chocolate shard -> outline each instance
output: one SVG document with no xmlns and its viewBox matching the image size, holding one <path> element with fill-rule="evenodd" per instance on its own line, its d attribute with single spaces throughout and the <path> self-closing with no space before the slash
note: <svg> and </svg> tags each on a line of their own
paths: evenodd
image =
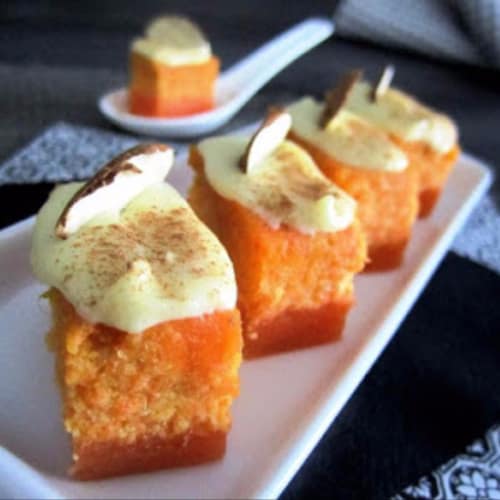
<svg viewBox="0 0 500 500">
<path fill-rule="evenodd" d="M 387 65 L 382 71 L 376 84 L 373 85 L 370 95 L 370 100 L 375 103 L 389 88 L 393 79 L 395 72 L 395 68 L 391 65 Z"/>
<path fill-rule="evenodd" d="M 322 114 L 320 118 L 320 127 L 324 129 L 337 114 L 347 100 L 349 94 L 354 86 L 362 77 L 362 70 L 352 70 L 342 76 L 338 84 L 330 90 L 325 93 L 325 106 Z"/>
</svg>

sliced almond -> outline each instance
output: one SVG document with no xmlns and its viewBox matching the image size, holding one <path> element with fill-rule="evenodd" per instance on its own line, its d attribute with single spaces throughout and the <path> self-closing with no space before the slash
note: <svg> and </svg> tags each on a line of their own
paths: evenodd
<svg viewBox="0 0 500 500">
<path fill-rule="evenodd" d="M 292 121 L 291 115 L 282 108 L 271 108 L 263 123 L 250 140 L 244 153 L 240 160 L 239 165 L 243 172 L 249 173 L 281 144 L 286 137 L 291 127 Z"/>
<path fill-rule="evenodd" d="M 362 70 L 352 70 L 342 76 L 338 84 L 330 90 L 325 93 L 325 106 L 322 114 L 320 118 L 320 127 L 324 129 L 335 117 L 347 100 L 349 94 L 356 83 L 356 82 L 362 78 Z"/>
<path fill-rule="evenodd" d="M 370 95 L 371 101 L 375 102 L 383 95 L 384 95 L 390 86 L 395 73 L 395 69 L 393 65 L 389 65 L 385 67 L 380 76 L 377 83 L 372 87 L 372 91 Z"/>
<path fill-rule="evenodd" d="M 102 168 L 77 191 L 69 201 L 63 210 L 56 224 L 55 231 L 57 237 L 65 239 L 92 218 L 106 210 L 118 210 L 124 206 L 134 197 L 148 186 L 164 179 L 173 165 L 174 151 L 171 147 L 163 144 L 147 144 L 137 146 L 126 151 L 112 160 Z"/>
</svg>

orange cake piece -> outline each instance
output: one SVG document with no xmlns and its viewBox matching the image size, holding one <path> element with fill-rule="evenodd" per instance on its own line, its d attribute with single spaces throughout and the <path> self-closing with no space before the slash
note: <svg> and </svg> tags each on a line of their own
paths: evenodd
<svg viewBox="0 0 500 500">
<path fill-rule="evenodd" d="M 190 162 L 196 173 L 189 197 L 190 204 L 200 217 L 217 235 L 226 248 L 234 264 L 238 288 L 238 307 L 242 315 L 245 357 L 251 358 L 320 344 L 338 339 L 341 335 L 347 314 L 354 301 L 353 276 L 363 268 L 366 258 L 366 245 L 360 225 L 355 215 L 355 202 L 323 176 L 307 153 L 284 138 L 290 118 L 288 113 L 278 113 L 267 119 L 252 139 L 230 136 L 207 139 L 191 149 Z"/>
<path fill-rule="evenodd" d="M 383 72 L 381 77 L 375 85 L 362 81 L 356 83 L 347 100 L 346 107 L 390 135 L 391 139 L 407 154 L 411 166 L 418 171 L 419 183 L 420 216 L 425 217 L 431 213 L 442 191 L 448 177 L 459 155 L 458 134 L 456 126 L 450 118 L 427 107 L 408 95 L 397 89 L 389 87 L 393 72 L 390 67 Z"/>
<path fill-rule="evenodd" d="M 112 161 L 86 183 L 73 183 L 56 188 L 38 214 L 33 238 L 32 265 L 37 278 L 51 287 L 47 293 L 53 311 L 53 325 L 48 338 L 56 354 L 56 364 L 63 402 L 64 424 L 73 441 L 73 464 L 69 472 L 76 478 L 85 480 L 200 463 L 223 457 L 231 424 L 231 405 L 239 390 L 238 372 L 242 354 L 241 320 L 236 305 L 236 283 L 232 263 L 221 244 L 174 189 L 163 181 L 173 162 L 172 148 L 157 144 L 136 147 Z"/>
<path fill-rule="evenodd" d="M 146 30 L 145 37 L 134 41 L 131 48 L 130 63 L 129 108 L 132 113 L 152 117 L 177 117 L 202 112 L 213 108 L 215 83 L 218 77 L 220 64 L 218 59 L 212 55 L 210 44 L 197 26 L 187 18 L 176 16 L 164 16 L 153 21 Z"/>
<path fill-rule="evenodd" d="M 321 103 L 307 96 L 287 108 L 294 119 L 289 138 L 307 150 L 326 176 L 352 196 L 358 202 L 358 214 L 367 238 L 369 262 L 366 270 L 382 270 L 394 268 L 400 265 L 418 212 L 418 173 L 409 166 L 407 156 L 390 141 L 387 135 L 346 109 L 343 103 L 345 96 L 340 96 L 336 93 L 343 90 L 341 85 L 331 93 L 331 102 Z"/>
</svg>

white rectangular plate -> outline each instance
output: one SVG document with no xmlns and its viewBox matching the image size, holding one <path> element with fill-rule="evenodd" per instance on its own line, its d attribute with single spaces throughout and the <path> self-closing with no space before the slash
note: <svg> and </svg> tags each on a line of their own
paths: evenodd
<svg viewBox="0 0 500 500">
<path fill-rule="evenodd" d="M 47 306 L 39 297 L 45 289 L 31 275 L 29 261 L 30 240 L 33 217 L 0 232 L 0 314 L 2 329 L 0 338 L 0 496 L 16 497 L 113 498 L 276 498 L 290 480 L 347 401 L 393 335 L 451 244 L 453 238 L 491 181 L 490 171 L 477 160 L 463 153 L 453 172 L 440 202 L 432 216 L 417 223 L 403 266 L 395 271 L 362 275 L 356 278 L 357 303 L 350 315 L 342 340 L 333 344 L 243 363 L 241 374 L 241 394 L 234 406 L 234 422 L 225 459 L 212 464 L 94 482 L 76 482 L 67 477 L 66 470 L 71 460 L 69 441 L 61 425 L 59 397 L 54 380 L 53 356 L 47 350 L 43 339 L 51 320 Z M 182 156 L 170 176 L 170 181 L 184 193 L 191 175 Z"/>
</svg>

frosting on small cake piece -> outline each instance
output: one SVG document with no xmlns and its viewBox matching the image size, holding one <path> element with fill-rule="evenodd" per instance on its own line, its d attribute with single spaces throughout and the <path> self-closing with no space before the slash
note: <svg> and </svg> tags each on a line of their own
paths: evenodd
<svg viewBox="0 0 500 500">
<path fill-rule="evenodd" d="M 356 204 L 352 198 L 336 186 L 323 175 L 311 158 L 302 148 L 287 140 L 283 141 L 246 174 L 240 167 L 240 162 L 249 145 L 249 138 L 233 136 L 221 136 L 204 140 L 198 145 L 198 149 L 203 158 L 206 178 L 214 190 L 223 197 L 239 203 L 258 215 L 275 229 L 284 224 L 306 234 L 312 234 L 317 231 L 334 232 L 342 230 L 350 226 L 354 219 Z"/>
<path fill-rule="evenodd" d="M 445 115 L 432 110 L 406 94 L 394 88 L 389 88 L 374 100 L 370 97 L 373 92 L 371 84 L 364 82 L 358 82 L 354 87 L 348 98 L 346 108 L 386 131 L 406 141 L 411 142 L 421 141 L 427 144 L 438 153 L 445 153 L 449 151 L 457 144 L 458 134 L 455 124 Z"/>
<path fill-rule="evenodd" d="M 305 97 L 286 108 L 292 117 L 292 130 L 296 135 L 305 140 L 337 160 L 350 166 L 373 170 L 390 171 L 403 171 L 408 165 L 408 160 L 404 152 L 394 145 L 384 133 L 379 131 L 372 125 L 344 107 L 337 111 L 333 119 L 323 128 L 320 123 L 324 112 L 324 104 L 318 102 L 310 97 Z"/>
<path fill-rule="evenodd" d="M 119 207 L 101 204 L 101 210 L 64 237 L 57 236 L 56 228 L 61 215 L 85 184 L 72 183 L 56 187 L 38 214 L 34 232 L 31 259 L 33 270 L 39 280 L 60 290 L 83 318 L 92 323 L 102 323 L 130 333 L 139 333 L 151 326 L 166 321 L 203 315 L 234 308 L 236 304 L 236 284 L 232 264 L 225 250 L 215 236 L 196 216 L 184 199 L 169 184 L 151 178 L 151 182 L 143 182 L 138 193 L 129 191 L 129 200 Z"/>
<path fill-rule="evenodd" d="M 203 63 L 210 59 L 212 54 L 210 44 L 197 25 L 187 18 L 180 16 L 164 16 L 154 20 L 146 29 L 145 37 L 134 40 L 132 47 L 132 51 L 139 53 L 149 58 L 171 66 L 177 66 Z"/>
</svg>

